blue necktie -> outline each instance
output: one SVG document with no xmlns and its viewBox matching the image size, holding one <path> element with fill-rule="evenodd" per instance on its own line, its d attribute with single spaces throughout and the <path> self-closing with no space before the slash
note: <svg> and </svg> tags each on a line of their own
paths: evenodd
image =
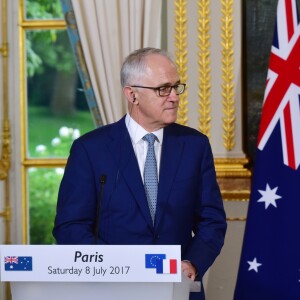
<svg viewBox="0 0 300 300">
<path fill-rule="evenodd" d="M 144 136 L 143 139 L 148 142 L 148 149 L 145 163 L 144 174 L 144 184 L 150 212 L 153 222 L 155 217 L 157 199 L 158 183 L 157 165 L 154 148 L 154 144 L 156 137 L 154 134 L 150 133 Z"/>
</svg>

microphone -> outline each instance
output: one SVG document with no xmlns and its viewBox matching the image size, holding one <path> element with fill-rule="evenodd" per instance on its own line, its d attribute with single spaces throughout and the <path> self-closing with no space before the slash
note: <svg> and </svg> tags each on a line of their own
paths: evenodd
<svg viewBox="0 0 300 300">
<path fill-rule="evenodd" d="M 107 176 L 104 174 L 103 173 L 100 177 L 100 190 L 98 198 L 97 206 L 96 217 L 94 231 L 94 241 L 96 245 L 97 243 L 98 236 L 99 230 L 99 224 L 101 208 L 101 204 L 103 195 L 104 188 L 105 182 L 106 184 Z"/>
</svg>

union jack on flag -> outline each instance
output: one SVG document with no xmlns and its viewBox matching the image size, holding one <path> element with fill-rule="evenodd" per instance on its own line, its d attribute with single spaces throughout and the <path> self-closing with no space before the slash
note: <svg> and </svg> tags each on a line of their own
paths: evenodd
<svg viewBox="0 0 300 300">
<path fill-rule="evenodd" d="M 272 45 L 261 119 L 251 192 L 239 269 L 234 296 L 234 300 L 289 300 L 300 299 L 300 240 L 299 236 L 300 224 L 300 170 L 299 166 L 300 162 L 300 30 L 298 10 L 296 0 L 278 0 L 277 13 L 273 43 Z"/>
<path fill-rule="evenodd" d="M 299 102 L 300 88 L 300 30 L 299 19 L 296 0 L 286 0 L 284 1 L 279 1 L 277 10 L 278 16 L 276 22 L 267 78 L 259 135 L 258 136 L 258 149 L 263 150 L 270 137 L 273 132 L 276 125 L 280 122 L 283 157 L 284 164 L 296 170 L 300 163 L 300 106 Z"/>
<path fill-rule="evenodd" d="M 10 264 L 14 264 L 12 263 L 18 264 L 18 257 L 8 256 L 10 257 L 5 257 L 5 264 L 9 263 Z"/>
</svg>

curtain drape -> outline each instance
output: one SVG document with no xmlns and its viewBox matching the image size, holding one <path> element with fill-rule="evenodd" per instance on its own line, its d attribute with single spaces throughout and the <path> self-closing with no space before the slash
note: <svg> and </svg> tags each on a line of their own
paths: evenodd
<svg viewBox="0 0 300 300">
<path fill-rule="evenodd" d="M 103 122 L 101 118 L 100 113 L 91 82 L 85 61 L 80 40 L 76 21 L 71 0 L 61 0 L 62 10 L 64 14 L 65 20 L 66 22 L 68 35 L 71 43 L 72 50 L 74 54 L 75 61 L 79 75 L 85 94 L 87 101 L 88 106 L 91 112 L 94 122 L 96 126 L 101 126 Z"/>
<path fill-rule="evenodd" d="M 73 7 L 85 61 L 98 108 L 103 124 L 111 123 L 119 119 L 126 113 L 127 107 L 125 100 L 123 99 L 119 75 L 121 66 L 124 59 L 131 51 L 143 47 L 160 47 L 161 43 L 161 16 L 162 0 L 71 0 Z"/>
</svg>

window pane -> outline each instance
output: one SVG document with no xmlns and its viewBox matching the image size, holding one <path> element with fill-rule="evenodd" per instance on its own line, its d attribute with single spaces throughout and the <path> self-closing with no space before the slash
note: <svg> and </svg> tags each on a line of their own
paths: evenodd
<svg viewBox="0 0 300 300">
<path fill-rule="evenodd" d="M 80 135 L 94 128 L 92 117 L 87 104 L 75 66 L 75 62 L 67 34 L 66 30 L 35 30 L 26 32 L 27 75 L 28 137 L 28 156 L 32 158 L 37 157 L 67 157 L 72 141 Z"/>
<path fill-rule="evenodd" d="M 44 20 L 59 19 L 63 19 L 62 7 L 61 6 L 60 0 L 25 0 L 25 13 L 26 19 L 35 19 Z"/>
<path fill-rule="evenodd" d="M 54 244 L 55 242 L 52 233 L 56 208 L 58 187 L 62 178 L 64 169 L 62 168 L 28 168 L 29 208 L 29 220 L 30 244 Z"/>
</svg>

